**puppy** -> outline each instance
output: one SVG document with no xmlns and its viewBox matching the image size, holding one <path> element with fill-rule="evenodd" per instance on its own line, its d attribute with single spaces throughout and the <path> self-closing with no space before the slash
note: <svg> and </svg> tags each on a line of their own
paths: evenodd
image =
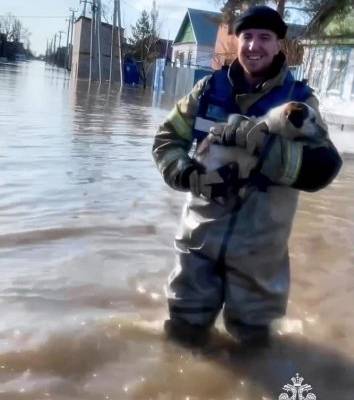
<svg viewBox="0 0 354 400">
<path fill-rule="evenodd" d="M 315 141 L 324 137 L 328 134 L 321 126 L 318 120 L 318 115 L 314 109 L 305 103 L 297 102 L 288 102 L 271 110 L 266 114 L 259 118 L 250 118 L 237 114 L 230 115 L 228 121 L 227 126 L 231 128 L 239 125 L 240 120 L 253 121 L 255 125 L 248 135 L 256 134 L 257 131 L 267 131 L 273 134 L 279 135 L 291 140 L 304 139 Z M 215 135 L 210 133 L 197 148 L 196 159 L 205 167 L 207 172 L 214 170 L 224 165 L 235 162 L 239 165 L 239 178 L 248 178 L 251 171 L 257 164 L 258 158 L 250 153 L 246 148 L 235 146 L 226 146 L 215 143 Z"/>
<path fill-rule="evenodd" d="M 267 125 L 269 132 L 280 135 L 291 140 L 305 138 L 312 140 L 317 140 L 326 136 L 327 132 L 322 128 L 318 119 L 318 113 L 311 107 L 305 103 L 299 102 L 289 102 L 270 110 L 264 117 L 260 118 L 261 122 L 263 120 Z"/>
</svg>

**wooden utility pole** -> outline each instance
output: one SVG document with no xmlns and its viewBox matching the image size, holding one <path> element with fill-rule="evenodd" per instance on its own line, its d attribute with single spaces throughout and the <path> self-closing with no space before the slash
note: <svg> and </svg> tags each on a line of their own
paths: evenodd
<svg viewBox="0 0 354 400">
<path fill-rule="evenodd" d="M 113 74 L 114 65 L 114 61 L 115 37 L 116 24 L 117 16 L 117 4 L 116 0 L 114 0 L 114 7 L 113 12 L 112 27 L 111 44 L 110 63 L 110 68 L 109 83 L 112 84 Z M 118 34 L 119 36 L 119 31 Z"/>
<path fill-rule="evenodd" d="M 59 33 L 59 40 L 58 49 L 60 49 L 61 45 L 61 41 L 62 35 L 64 32 L 65 31 L 61 31 L 57 32 Z"/>
<path fill-rule="evenodd" d="M 49 48 L 49 42 L 47 37 L 46 46 L 45 60 L 46 64 L 48 62 Z"/>
<path fill-rule="evenodd" d="M 120 0 L 117 0 L 117 4 L 118 22 L 118 44 L 119 60 L 120 80 L 121 89 L 123 86 L 123 70 L 122 63 L 123 65 L 122 56 L 122 52 L 121 33 L 121 9 Z"/>
<path fill-rule="evenodd" d="M 98 55 L 98 65 L 99 83 L 103 82 L 102 81 L 102 58 L 101 39 L 101 9 L 102 11 L 101 4 L 101 0 L 97 0 L 97 6 L 98 4 L 97 11 L 97 16 L 96 20 L 97 28 L 97 41 L 98 47 L 97 45 Z"/>
<path fill-rule="evenodd" d="M 58 32 L 59 36 L 58 51 L 57 58 L 57 62 L 58 66 L 62 66 L 61 63 L 61 55 L 62 53 L 60 49 L 61 49 L 61 43 L 62 35 L 64 32 L 65 31 L 60 31 Z M 65 61 L 64 59 L 64 63 L 65 65 Z"/>
<path fill-rule="evenodd" d="M 82 15 L 85 17 L 86 17 L 86 11 L 88 0 L 81 0 L 80 3 L 84 3 L 84 6 Z"/>
<path fill-rule="evenodd" d="M 56 47 L 56 41 L 57 35 L 55 32 L 54 39 L 53 53 L 54 55 L 53 60 L 54 64 L 55 64 L 57 60 Z"/>
<path fill-rule="evenodd" d="M 69 69 L 69 63 L 70 51 L 69 47 L 70 39 L 69 41 L 70 32 L 71 18 L 67 19 L 68 23 L 67 37 L 66 52 L 66 61 L 65 66 L 68 71 Z"/>
<path fill-rule="evenodd" d="M 151 13 L 152 27 L 152 32 L 154 36 L 155 38 L 156 36 L 157 25 L 158 11 L 156 5 L 156 0 L 153 0 L 153 5 Z"/>
<path fill-rule="evenodd" d="M 121 88 L 123 85 L 123 76 L 122 59 L 121 38 L 121 34 L 120 11 L 120 0 L 114 0 L 114 6 L 112 26 L 112 33 L 111 50 L 110 71 L 110 75 L 109 80 L 111 85 L 113 80 L 114 62 L 114 56 L 116 43 L 115 42 L 115 32 L 118 31 L 118 54 L 119 66 L 120 82 Z M 117 25 L 117 19 L 118 21 L 118 28 Z"/>
<path fill-rule="evenodd" d="M 90 44 L 90 58 L 89 73 L 89 77 L 90 83 L 93 79 L 95 65 L 94 61 L 95 61 L 94 51 L 95 45 L 94 36 L 94 31 L 96 26 L 95 22 L 96 14 L 96 7 L 95 0 L 93 0 L 92 5 L 91 27 Z"/>
<path fill-rule="evenodd" d="M 53 52 L 53 38 L 51 38 L 49 48 L 49 53 L 48 62 L 51 63 L 52 56 Z"/>
<path fill-rule="evenodd" d="M 165 49 L 165 66 L 167 62 L 168 51 L 169 49 L 169 43 L 170 31 L 168 31 L 168 37 Z"/>
<path fill-rule="evenodd" d="M 54 39 L 53 52 L 56 53 L 56 47 L 57 33 L 54 34 Z"/>
<path fill-rule="evenodd" d="M 74 10 L 71 8 L 70 7 L 71 15 L 70 34 L 69 46 L 70 50 L 69 53 L 68 66 L 71 71 L 72 56 L 73 50 L 73 32 L 75 20 L 75 10 Z"/>
</svg>

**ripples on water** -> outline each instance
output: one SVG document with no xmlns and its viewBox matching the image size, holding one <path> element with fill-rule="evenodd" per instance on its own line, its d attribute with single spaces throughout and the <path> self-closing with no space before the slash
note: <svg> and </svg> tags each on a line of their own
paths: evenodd
<svg viewBox="0 0 354 400">
<path fill-rule="evenodd" d="M 354 204 L 353 200 L 354 162 L 347 161 L 340 176 L 331 187 L 320 193 L 302 196 L 291 242 L 293 282 L 288 319 L 277 328 L 282 335 L 276 348 L 251 352 L 237 348 L 223 334 L 205 354 L 195 354 L 179 349 L 164 341 L 161 326 L 166 314 L 163 287 L 167 275 L 173 264 L 172 240 L 184 196 L 166 188 L 152 162 L 151 147 L 154 132 L 172 104 L 164 103 L 164 108 L 157 107 L 158 100 L 136 88 L 122 90 L 94 85 L 90 89 L 84 81 L 74 85 L 63 72 L 38 62 L 15 65 L 0 65 L 0 159 L 1 169 L 0 192 L 0 254 L 1 258 L 0 311 L 0 399 L 66 400 L 73 399 L 237 399 L 248 400 L 278 398 L 282 387 L 298 371 L 321 399 L 354 399 L 354 314 L 353 310 L 354 292 L 353 266 Z"/>
</svg>

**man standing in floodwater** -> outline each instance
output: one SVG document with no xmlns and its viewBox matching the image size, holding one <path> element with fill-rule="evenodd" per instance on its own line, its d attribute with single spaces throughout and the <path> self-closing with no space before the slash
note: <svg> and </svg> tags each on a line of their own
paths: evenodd
<svg viewBox="0 0 354 400">
<path fill-rule="evenodd" d="M 167 291 L 170 319 L 165 322 L 165 331 L 170 338 L 185 344 L 202 344 L 207 340 L 216 318 L 222 308 L 225 326 L 229 333 L 243 343 L 268 343 L 271 321 L 285 315 L 287 305 L 290 279 L 289 270 L 288 242 L 300 190 L 314 192 L 327 186 L 337 174 L 342 164 L 341 158 L 328 137 L 327 128 L 318 111 L 318 101 L 306 83 L 293 80 L 281 48 L 281 40 L 286 36 L 287 26 L 276 11 L 266 6 L 257 6 L 249 9 L 238 18 L 235 28 L 238 44 L 237 57 L 228 69 L 217 71 L 198 82 L 189 94 L 179 100 L 156 134 L 153 146 L 153 156 L 166 183 L 175 190 L 190 192 L 183 211 L 181 226 L 175 238 L 176 266 L 169 279 Z M 251 122 L 230 127 L 225 124 L 229 115 L 235 113 L 250 117 L 260 117 L 273 108 L 289 101 L 305 102 L 315 109 L 319 140 L 304 139 L 292 141 L 267 130 L 253 135 Z M 205 121 L 225 129 L 217 129 L 218 141 L 223 145 L 241 147 L 259 159 L 248 183 L 248 194 L 240 204 L 238 193 L 237 165 L 228 165 L 208 173 L 189 153 L 194 140 L 198 143 L 208 132 Z M 215 201 L 216 198 L 226 198 L 224 202 Z"/>
</svg>

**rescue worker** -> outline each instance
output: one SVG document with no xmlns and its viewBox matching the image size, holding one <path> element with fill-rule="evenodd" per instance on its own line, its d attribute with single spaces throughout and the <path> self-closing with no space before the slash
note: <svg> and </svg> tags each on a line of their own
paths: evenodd
<svg viewBox="0 0 354 400">
<path fill-rule="evenodd" d="M 295 81 L 290 73 L 280 46 L 288 27 L 276 11 L 266 6 L 257 6 L 248 9 L 236 20 L 235 33 L 238 39 L 237 57 L 228 69 L 222 69 L 199 81 L 188 95 L 179 100 L 156 134 L 153 146 L 153 157 L 166 183 L 175 190 L 190 192 L 183 210 L 181 225 L 175 239 L 176 266 L 169 278 L 167 293 L 170 317 L 165 323 L 165 331 L 169 337 L 187 345 L 200 344 L 206 341 L 222 307 L 225 326 L 230 334 L 246 344 L 268 342 L 271 322 L 285 315 L 289 290 L 289 267 L 288 240 L 300 190 L 314 192 L 327 186 L 337 174 L 342 164 L 341 158 L 328 137 L 327 128 L 318 111 L 318 102 L 309 86 L 304 82 Z M 293 100 L 305 102 L 317 111 L 321 139 L 316 141 L 304 140 L 291 141 L 265 131 L 260 138 L 248 134 L 247 125 L 234 126 L 230 135 L 230 129 L 220 130 L 219 141 L 224 145 L 237 145 L 252 150 L 260 162 L 248 184 L 248 195 L 239 206 L 238 194 L 237 165 L 229 165 L 209 173 L 194 159 L 190 152 L 194 139 L 198 143 L 209 132 L 204 123 L 214 124 L 225 123 L 230 113 L 259 117 L 274 107 Z M 230 195 L 230 187 L 235 195 L 222 204 L 213 200 L 217 197 Z"/>
</svg>

